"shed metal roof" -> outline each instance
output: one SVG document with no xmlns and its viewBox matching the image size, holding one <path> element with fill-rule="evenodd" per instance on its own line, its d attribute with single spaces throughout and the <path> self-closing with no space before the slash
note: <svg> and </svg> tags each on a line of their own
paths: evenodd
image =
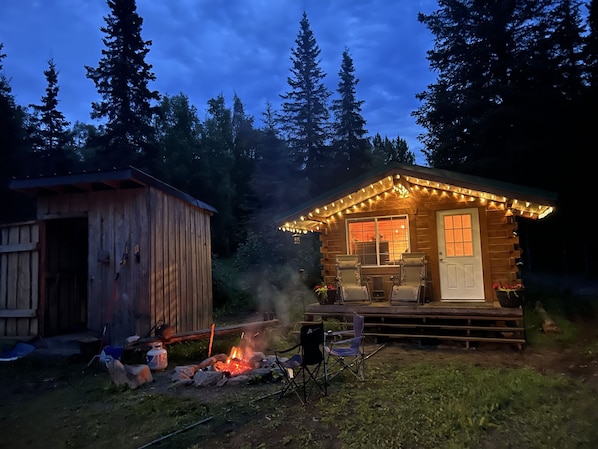
<svg viewBox="0 0 598 449">
<path fill-rule="evenodd" d="M 54 195 L 68 193 L 79 193 L 101 191 L 119 190 L 151 186 L 168 194 L 178 198 L 194 206 L 217 213 L 215 208 L 134 167 L 109 171 L 87 172 L 75 174 L 62 175 L 17 179 L 12 180 L 9 185 L 10 189 L 38 196 Z"/>
</svg>

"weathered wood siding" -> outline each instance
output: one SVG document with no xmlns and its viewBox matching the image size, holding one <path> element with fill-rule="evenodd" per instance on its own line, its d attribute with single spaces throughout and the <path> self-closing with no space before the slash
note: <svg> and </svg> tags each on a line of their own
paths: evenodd
<svg viewBox="0 0 598 449">
<path fill-rule="evenodd" d="M 408 214 L 409 220 L 411 252 L 425 252 L 428 257 L 428 266 L 431 283 L 430 292 L 432 301 L 440 301 L 439 287 L 440 283 L 436 218 L 436 211 L 464 208 L 478 207 L 479 212 L 483 269 L 486 301 L 495 301 L 491 283 L 499 281 L 512 283 L 516 282 L 518 269 L 515 260 L 521 256 L 518 249 L 519 239 L 513 232 L 516 228 L 516 222 L 510 217 L 506 217 L 504 210 L 493 204 L 485 204 L 430 189 L 413 189 L 408 198 L 401 198 L 395 195 L 391 195 L 376 202 L 345 218 L 356 218 Z M 321 233 L 322 276 L 326 283 L 333 283 L 335 278 L 335 255 L 340 254 L 347 254 L 346 232 L 345 219 L 332 222 L 325 231 Z M 363 276 L 371 278 L 378 275 L 383 278 L 385 297 L 388 298 L 392 285 L 391 276 L 400 274 L 397 266 L 363 267 Z"/>
<path fill-rule="evenodd" d="M 42 220 L 86 216 L 88 221 L 88 240 L 87 244 L 88 272 L 87 284 L 88 298 L 87 328 L 101 333 L 106 325 L 106 342 L 122 343 L 127 336 L 148 332 L 151 327 L 151 317 L 143 310 L 150 310 L 144 303 L 148 304 L 148 277 L 149 233 L 147 216 L 149 209 L 148 190 L 143 188 L 136 189 L 67 194 L 38 198 L 38 218 Z M 138 244 L 141 257 L 136 261 L 133 251 Z"/>
<path fill-rule="evenodd" d="M 106 341 L 121 345 L 129 335 L 147 336 L 153 327 L 163 322 L 173 326 L 176 333 L 208 328 L 212 320 L 212 297 L 210 212 L 192 205 L 153 187 L 109 191 L 58 195 L 38 198 L 38 218 L 44 220 L 62 217 L 87 216 L 89 229 L 88 254 L 88 328 L 102 332 L 106 325 Z"/>
<path fill-rule="evenodd" d="M 37 313 L 39 302 L 39 251 L 38 251 L 40 232 L 39 224 L 34 222 L 12 224 L 0 227 L 0 337 L 29 337 L 37 335 L 39 323 Z"/>
<path fill-rule="evenodd" d="M 149 298 L 149 313 L 157 319 L 175 327 L 176 333 L 208 328 L 212 321 L 212 287 L 211 262 L 210 212 L 191 206 L 176 198 L 165 194 L 155 189 L 150 189 L 150 196 L 153 206 L 150 213 L 150 240 L 153 253 L 150 260 Z"/>
</svg>

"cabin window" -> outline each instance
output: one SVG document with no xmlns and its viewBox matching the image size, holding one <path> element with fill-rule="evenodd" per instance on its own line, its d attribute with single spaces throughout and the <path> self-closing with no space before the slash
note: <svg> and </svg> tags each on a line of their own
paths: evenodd
<svg viewBox="0 0 598 449">
<path fill-rule="evenodd" d="M 386 265 L 398 263 L 402 253 L 409 251 L 409 229 L 408 216 L 400 216 L 378 217 L 363 219 L 347 220 L 347 229 L 349 254 L 358 255 L 362 265 Z"/>
</svg>

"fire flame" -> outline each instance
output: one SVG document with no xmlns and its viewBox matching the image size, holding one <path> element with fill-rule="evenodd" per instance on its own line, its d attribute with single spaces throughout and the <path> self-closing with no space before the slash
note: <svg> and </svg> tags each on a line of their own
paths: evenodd
<svg viewBox="0 0 598 449">
<path fill-rule="evenodd" d="M 225 362 L 217 362 L 212 366 L 216 371 L 229 373 L 231 377 L 240 375 L 250 371 L 253 369 L 249 361 L 254 352 L 249 349 L 243 350 L 239 347 L 233 346 Z"/>
</svg>

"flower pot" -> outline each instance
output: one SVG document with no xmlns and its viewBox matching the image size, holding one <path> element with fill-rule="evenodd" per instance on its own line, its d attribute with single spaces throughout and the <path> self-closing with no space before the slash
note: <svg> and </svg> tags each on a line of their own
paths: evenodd
<svg viewBox="0 0 598 449">
<path fill-rule="evenodd" d="M 495 290 L 496 296 L 501 306 L 507 308 L 516 308 L 522 305 L 523 301 L 524 294 L 525 290 Z"/>
<path fill-rule="evenodd" d="M 318 299 L 319 303 L 323 305 L 328 304 L 333 304 L 336 302 L 337 298 L 337 291 L 335 290 L 329 290 L 325 293 L 327 294 L 321 293 L 317 294 Z"/>
</svg>

